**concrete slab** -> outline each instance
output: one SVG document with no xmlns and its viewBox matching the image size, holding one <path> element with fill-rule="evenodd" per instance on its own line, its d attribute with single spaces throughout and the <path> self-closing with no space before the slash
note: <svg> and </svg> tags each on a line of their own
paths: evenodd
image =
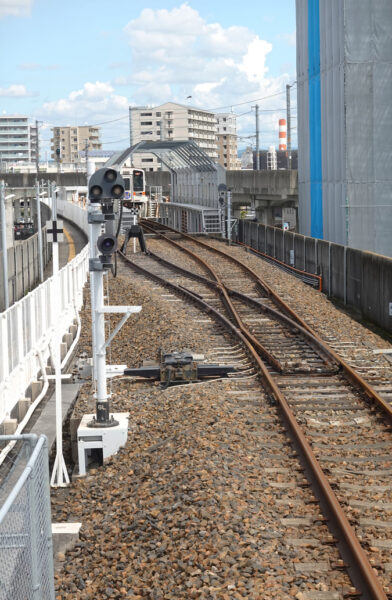
<svg viewBox="0 0 392 600">
<path fill-rule="evenodd" d="M 50 450 L 55 441 L 56 433 L 56 417 L 55 396 L 55 392 L 53 392 L 44 409 L 38 418 L 30 432 L 39 435 L 43 433 L 48 437 L 49 450 Z M 62 385 L 62 414 L 63 424 L 71 406 L 76 398 L 80 388 L 80 384 L 72 384 L 68 383 Z"/>
</svg>

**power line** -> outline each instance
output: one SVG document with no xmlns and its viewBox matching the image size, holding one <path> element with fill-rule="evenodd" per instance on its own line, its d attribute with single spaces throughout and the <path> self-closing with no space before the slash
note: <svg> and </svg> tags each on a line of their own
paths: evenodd
<svg viewBox="0 0 392 600">
<path fill-rule="evenodd" d="M 118 143 L 125 141 L 129 141 L 129 139 L 128 137 L 126 138 L 121 139 L 108 142 L 102 142 L 102 145 L 107 145 L 111 144 Z"/>
<path fill-rule="evenodd" d="M 256 102 L 274 97 L 281 95 L 286 93 L 286 90 L 282 90 L 284 91 L 279 92 L 266 96 L 255 99 L 249 101 L 218 107 L 210 109 L 207 109 L 212 112 L 226 108 L 231 108 L 235 106 L 239 106 L 254 102 Z"/>
</svg>

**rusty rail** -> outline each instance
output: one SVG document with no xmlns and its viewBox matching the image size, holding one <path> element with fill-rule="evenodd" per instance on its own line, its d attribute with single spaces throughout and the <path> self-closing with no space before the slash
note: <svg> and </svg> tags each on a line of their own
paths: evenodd
<svg viewBox="0 0 392 600">
<path fill-rule="evenodd" d="M 284 396 L 279 389 L 262 360 L 245 334 L 226 317 L 198 296 L 185 288 L 172 283 L 134 263 L 119 251 L 120 256 L 130 267 L 179 294 L 186 297 L 198 305 L 205 311 L 212 315 L 234 334 L 245 346 L 258 367 L 264 387 L 276 400 L 289 430 L 300 451 L 303 460 L 321 499 L 322 508 L 327 507 L 327 519 L 333 518 L 334 526 L 339 532 L 340 539 L 349 555 L 351 568 L 354 568 L 353 580 L 365 598 L 376 600 L 388 600 L 379 580 L 372 567 L 367 556 L 360 543 L 314 453 Z M 210 266 L 210 272 L 214 272 Z"/>
</svg>

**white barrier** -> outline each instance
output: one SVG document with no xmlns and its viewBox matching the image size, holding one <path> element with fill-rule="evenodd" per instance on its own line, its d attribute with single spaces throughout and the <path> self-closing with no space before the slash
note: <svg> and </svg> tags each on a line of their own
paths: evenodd
<svg viewBox="0 0 392 600">
<path fill-rule="evenodd" d="M 88 268 L 88 245 L 73 260 L 60 270 L 60 297 L 55 298 L 53 277 L 47 280 L 0 315 L 0 423 L 9 416 L 20 399 L 24 398 L 29 385 L 37 378 L 38 372 L 44 370 L 50 355 L 50 347 L 57 332 L 62 336 L 68 331 L 74 320 L 78 320 L 78 313 L 82 305 L 83 297 L 83 287 L 87 278 Z M 75 205 L 64 203 L 59 210 L 65 217 L 71 219 L 83 229 L 87 230 L 87 212 Z M 43 379 L 46 380 L 46 372 Z"/>
</svg>

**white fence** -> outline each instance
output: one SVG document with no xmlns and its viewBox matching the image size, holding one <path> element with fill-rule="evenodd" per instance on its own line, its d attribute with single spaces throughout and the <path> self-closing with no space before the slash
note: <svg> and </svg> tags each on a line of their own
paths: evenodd
<svg viewBox="0 0 392 600">
<path fill-rule="evenodd" d="M 52 277 L 0 315 L 0 348 L 1 352 L 0 371 L 0 422 L 10 415 L 18 400 L 25 397 L 26 390 L 40 370 L 45 381 L 46 372 L 45 368 L 51 353 L 51 347 L 57 331 L 64 335 L 73 323 L 74 319 L 78 319 L 78 312 L 81 308 L 83 296 L 82 292 L 88 269 L 88 250 L 86 246 L 79 255 L 59 271 L 60 283 L 60 297 L 55 297 L 55 285 Z"/>
</svg>

